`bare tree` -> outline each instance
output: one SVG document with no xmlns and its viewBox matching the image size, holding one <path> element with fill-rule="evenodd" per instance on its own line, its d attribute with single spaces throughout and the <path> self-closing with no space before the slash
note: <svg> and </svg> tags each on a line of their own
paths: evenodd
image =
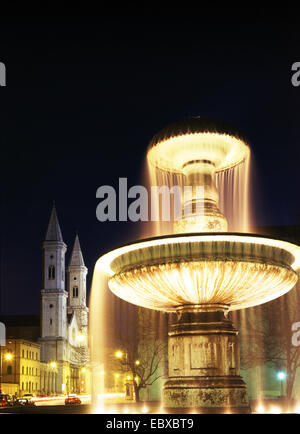
<svg viewBox="0 0 300 434">
<path fill-rule="evenodd" d="M 164 363 L 166 356 L 166 339 L 158 333 L 155 321 L 156 313 L 147 309 L 139 308 L 136 311 L 136 316 L 132 315 L 127 332 L 122 334 L 120 341 L 120 349 L 123 354 L 119 359 L 120 366 L 124 372 L 129 372 L 133 382 L 136 402 L 140 402 L 140 390 L 151 385 L 165 374 Z"/>
<path fill-rule="evenodd" d="M 244 316 L 243 323 L 239 314 L 239 320 L 241 352 L 241 367 L 245 369 L 269 363 L 276 369 L 284 371 L 286 375 L 286 398 L 291 400 L 297 370 L 300 365 L 300 346 L 293 345 L 293 336 L 294 332 L 291 326 L 296 322 L 300 321 L 299 306 L 300 306 L 297 286 L 287 294 L 275 300 L 264 305 L 249 309 Z"/>
</svg>

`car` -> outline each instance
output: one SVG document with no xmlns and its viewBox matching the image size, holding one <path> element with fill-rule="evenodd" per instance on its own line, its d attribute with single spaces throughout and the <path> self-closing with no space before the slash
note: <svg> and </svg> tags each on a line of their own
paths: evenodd
<svg viewBox="0 0 300 434">
<path fill-rule="evenodd" d="M 18 400 L 18 404 L 25 405 L 35 405 L 34 400 L 34 395 L 29 393 L 26 394 L 25 394 L 20 398 Z"/>
<path fill-rule="evenodd" d="M 68 395 L 66 399 L 65 400 L 65 405 L 68 405 L 81 404 L 81 400 L 75 395 Z"/>
<path fill-rule="evenodd" d="M 15 405 L 16 399 L 16 397 L 12 395 L 8 394 L 0 394 L 0 407 L 4 407 L 11 406 Z"/>
<path fill-rule="evenodd" d="M 9 405 L 8 402 L 8 395 L 2 394 L 0 394 L 0 407 L 5 407 Z"/>
</svg>

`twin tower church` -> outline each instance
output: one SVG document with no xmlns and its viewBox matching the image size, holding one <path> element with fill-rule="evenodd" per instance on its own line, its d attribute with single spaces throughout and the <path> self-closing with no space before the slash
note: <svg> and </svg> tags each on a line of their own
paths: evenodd
<svg viewBox="0 0 300 434">
<path fill-rule="evenodd" d="M 53 206 L 45 238 L 42 246 L 43 252 L 43 286 L 41 292 L 41 328 L 39 341 L 40 345 L 40 360 L 49 366 L 49 368 L 55 370 L 55 384 L 51 388 L 57 393 L 68 393 L 74 389 L 74 384 L 81 382 L 82 372 L 87 372 L 85 367 L 89 359 L 88 336 L 88 308 L 86 302 L 86 283 L 87 267 L 85 266 L 78 236 L 76 236 L 69 264 L 65 267 L 65 256 L 67 247 L 63 239 L 57 216 L 55 205 Z"/>
</svg>

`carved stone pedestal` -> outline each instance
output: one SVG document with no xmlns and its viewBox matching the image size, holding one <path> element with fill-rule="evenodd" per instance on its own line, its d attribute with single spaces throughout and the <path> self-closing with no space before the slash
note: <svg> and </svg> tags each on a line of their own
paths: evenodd
<svg viewBox="0 0 300 434">
<path fill-rule="evenodd" d="M 240 375 L 240 369 L 238 335 L 231 322 L 227 317 L 228 306 L 217 304 L 197 305 L 185 306 L 178 308 L 178 320 L 169 333 L 168 351 L 169 363 L 169 378 L 164 387 L 163 394 L 163 407 L 169 412 L 190 409 L 202 413 L 249 413 L 250 410 L 246 385 Z"/>
</svg>

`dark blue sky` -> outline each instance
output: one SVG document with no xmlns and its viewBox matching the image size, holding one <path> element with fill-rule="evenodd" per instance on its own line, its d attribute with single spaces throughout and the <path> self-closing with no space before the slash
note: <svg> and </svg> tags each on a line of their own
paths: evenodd
<svg viewBox="0 0 300 434">
<path fill-rule="evenodd" d="M 256 219 L 258 225 L 294 224 L 300 214 L 298 193 L 300 182 L 299 158 L 300 154 L 300 89 L 291 85 L 291 65 L 300 59 L 300 35 L 296 9 L 224 9 L 203 7 L 183 10 L 107 9 L 99 16 L 24 17 L 0 16 L 0 61 L 7 65 L 7 86 L 0 88 L 1 197 L 1 313 L 38 313 L 41 284 L 41 248 L 54 198 L 69 259 L 77 229 L 91 280 L 94 265 L 99 256 L 109 250 L 133 239 L 139 230 L 139 224 L 97 222 L 95 211 L 98 202 L 95 196 L 98 187 L 105 184 L 117 186 L 119 177 L 127 177 L 129 186 L 140 183 L 146 147 L 153 135 L 168 123 L 193 115 L 217 118 L 235 124 L 249 139 L 255 158 L 254 186 Z"/>
</svg>

